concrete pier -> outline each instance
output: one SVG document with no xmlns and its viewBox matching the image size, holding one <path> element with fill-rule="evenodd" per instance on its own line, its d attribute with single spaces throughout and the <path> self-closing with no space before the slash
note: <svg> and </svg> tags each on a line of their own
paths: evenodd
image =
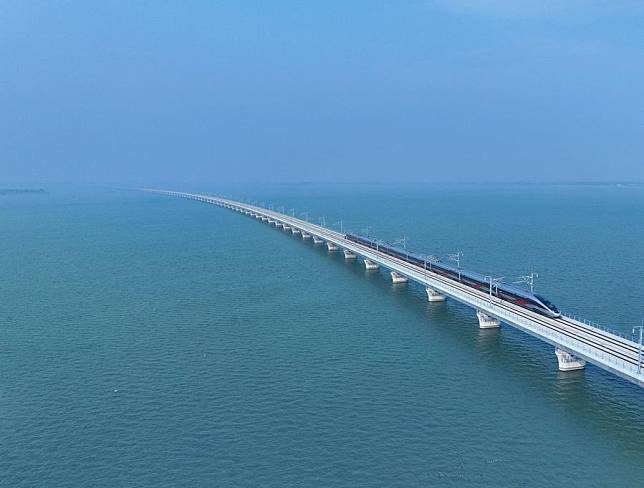
<svg viewBox="0 0 644 488">
<path fill-rule="evenodd" d="M 294 227 L 292 229 L 292 234 L 299 234 L 300 232 L 300 230 Z"/>
<path fill-rule="evenodd" d="M 575 356 L 559 348 L 555 348 L 555 353 L 557 357 L 558 361 L 558 369 L 561 371 L 572 371 L 584 369 L 586 364 L 586 361 Z"/>
<path fill-rule="evenodd" d="M 409 279 L 405 276 L 397 272 L 393 271 L 389 274 L 391 274 L 392 282 L 395 284 L 400 284 L 407 283 Z"/>
<path fill-rule="evenodd" d="M 437 270 L 427 269 L 424 264 L 399 258 L 379 249 L 374 249 L 350 238 L 342 232 L 338 232 L 279 212 L 222 198 L 192 193 L 158 190 L 144 190 L 221 206 L 240 212 L 263 216 L 289 230 L 294 227 L 311 236 L 316 244 L 329 243 L 329 250 L 346 250 L 365 259 L 365 268 L 374 268 L 379 265 L 392 272 L 392 282 L 403 283 L 411 280 L 420 284 L 427 290 L 428 300 L 438 301 L 448 297 L 473 308 L 482 328 L 499 327 L 501 321 L 542 340 L 556 348 L 556 354 L 561 372 L 584 368 L 587 362 L 644 388 L 644 372 L 641 367 L 641 346 L 631 338 L 564 314 L 549 315 L 537 313 L 520 303 L 516 303 L 501 296 L 491 297 L 488 292 L 455 279 Z"/>
<path fill-rule="evenodd" d="M 291 229 L 291 227 L 286 224 L 283 224 L 283 230 L 287 231 Z"/>
<path fill-rule="evenodd" d="M 332 252 L 337 251 L 339 250 L 338 246 L 333 243 L 329 241 L 326 242 L 328 243 L 326 243 L 328 251 Z"/>
<path fill-rule="evenodd" d="M 482 311 L 478 310 L 476 314 L 479 321 L 479 327 L 482 329 L 496 328 L 500 327 L 501 321 L 494 317 L 488 315 Z"/>
<path fill-rule="evenodd" d="M 344 258 L 348 260 L 355 259 L 357 258 L 356 254 L 346 249 L 343 250 L 344 254 Z"/>
<path fill-rule="evenodd" d="M 379 265 L 375 262 L 368 259 L 365 259 L 364 261 L 365 269 L 368 270 L 377 270 L 379 267 Z"/>
<path fill-rule="evenodd" d="M 306 240 L 311 238 L 311 235 L 305 232 L 303 232 L 301 233 L 302 239 Z"/>
<path fill-rule="evenodd" d="M 431 288 L 427 287 L 426 290 L 427 295 L 429 303 L 430 302 L 444 302 L 446 299 L 445 295 L 442 294 Z"/>
</svg>

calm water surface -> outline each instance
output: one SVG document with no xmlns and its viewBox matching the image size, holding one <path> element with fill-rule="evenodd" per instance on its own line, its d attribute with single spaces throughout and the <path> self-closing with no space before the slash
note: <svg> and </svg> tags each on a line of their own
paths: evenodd
<svg viewBox="0 0 644 488">
<path fill-rule="evenodd" d="M 131 192 L 54 189 L 47 195 L 0 196 L 0 486 L 59 486 L 502 486 L 644 486 L 644 396 L 640 389 L 591 366 L 584 372 L 560 374 L 552 348 L 507 326 L 491 331 L 479 331 L 473 311 L 457 303 L 427 304 L 420 286 L 393 287 L 384 271 L 373 272 L 252 219 L 205 204 Z M 537 289 L 563 309 L 628 332 L 644 313 L 644 187 L 586 186 L 456 186 L 296 185 L 252 188 L 179 188 L 217 191 L 309 212 L 312 220 L 324 215 L 329 225 L 343 218 L 345 227 L 391 240 L 408 235 L 410 248 L 442 256 L 461 249 L 464 266 L 507 278 L 538 271 Z"/>
</svg>

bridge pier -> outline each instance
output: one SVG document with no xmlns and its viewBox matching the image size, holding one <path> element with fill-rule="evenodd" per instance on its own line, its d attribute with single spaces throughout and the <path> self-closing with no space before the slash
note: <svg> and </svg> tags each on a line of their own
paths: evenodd
<svg viewBox="0 0 644 488">
<path fill-rule="evenodd" d="M 356 259 L 357 258 L 356 254 L 346 249 L 343 250 L 344 254 L 344 258 L 348 260 Z"/>
<path fill-rule="evenodd" d="M 575 356 L 559 348 L 555 348 L 555 353 L 557 357 L 558 361 L 558 367 L 559 371 L 572 371 L 584 369 L 586 364 L 586 361 Z"/>
<path fill-rule="evenodd" d="M 337 251 L 339 250 L 338 246 L 337 246 L 333 243 L 329 241 L 326 242 L 328 243 L 326 243 L 328 251 L 332 252 Z"/>
<path fill-rule="evenodd" d="M 300 232 L 300 230 L 294 227 L 292 229 L 292 234 L 299 234 Z"/>
<path fill-rule="evenodd" d="M 427 295 L 429 303 L 430 302 L 442 302 L 446 300 L 446 296 L 431 288 L 427 287 L 426 290 Z"/>
<path fill-rule="evenodd" d="M 392 282 L 395 284 L 400 284 L 407 283 L 409 279 L 405 276 L 397 272 L 393 271 L 389 274 L 391 274 Z"/>
<path fill-rule="evenodd" d="M 311 235 L 305 232 L 302 232 L 301 235 L 302 239 L 305 240 L 310 239 L 311 237 Z"/>
<path fill-rule="evenodd" d="M 365 259 L 364 261 L 365 269 L 368 270 L 374 270 L 378 269 L 379 265 L 375 262 L 372 261 L 368 259 Z"/>
<path fill-rule="evenodd" d="M 619 377 L 644 387 L 644 375 L 639 367 L 642 363 L 641 344 L 611 332 L 579 321 L 570 317 L 557 318 L 544 316 L 531 317 L 500 296 L 494 299 L 451 280 L 445 280 L 421 266 L 412 267 L 395 259 L 376 247 L 375 252 L 367 251 L 367 256 L 374 256 L 370 259 L 366 258 L 364 248 L 349 238 L 338 233 L 331 233 L 322 227 L 291 217 L 244 204 L 197 194 L 154 190 L 149 191 L 217 205 L 264 220 L 287 230 L 300 231 L 303 239 L 312 238 L 317 245 L 328 244 L 329 250 L 345 250 L 362 258 L 366 269 L 377 269 L 380 263 L 391 275 L 393 283 L 405 283 L 410 280 L 425 284 L 428 301 L 444 300 L 447 296 L 464 304 L 475 311 L 481 328 L 499 327 L 501 321 L 543 340 L 553 348 L 558 361 L 558 369 L 564 372 L 584 369 L 587 361 Z"/>
<path fill-rule="evenodd" d="M 494 317 L 490 316 L 483 312 L 479 310 L 476 315 L 477 315 L 479 322 L 479 326 L 481 329 L 498 328 L 501 324 L 500 320 Z"/>
</svg>

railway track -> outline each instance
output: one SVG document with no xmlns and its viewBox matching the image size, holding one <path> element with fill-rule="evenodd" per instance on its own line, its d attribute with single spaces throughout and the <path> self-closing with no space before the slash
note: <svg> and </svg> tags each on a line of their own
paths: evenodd
<svg viewBox="0 0 644 488">
<path fill-rule="evenodd" d="M 437 273 L 420 265 L 346 238 L 345 234 L 338 232 L 270 210 L 216 197 L 196 194 L 151 190 L 159 193 L 191 199 L 226 207 L 256 216 L 262 216 L 295 229 L 302 231 L 378 263 L 385 267 L 404 275 L 409 279 L 453 298 L 467 305 L 499 319 L 551 344 L 557 348 L 569 353 L 573 359 L 582 358 L 610 372 L 644 387 L 644 378 L 639 369 L 640 354 L 639 345 L 632 341 L 566 317 L 549 317 L 524 308 L 498 296 L 491 296 L 484 291 L 467 285 L 458 280 Z"/>
<path fill-rule="evenodd" d="M 578 324 L 568 318 L 550 319 L 530 311 L 525 310 L 495 296 L 493 304 L 507 311 L 520 316 L 552 331 L 608 354 L 613 355 L 635 366 L 638 364 L 638 347 L 633 344 L 629 344 L 624 339 L 608 335 L 590 327 Z M 457 281 L 449 279 L 401 259 L 344 238 L 344 235 L 313 224 L 303 222 L 277 213 L 271 212 L 274 218 L 284 221 L 293 226 L 299 227 L 325 238 L 334 241 L 340 246 L 352 249 L 358 249 L 358 253 L 364 255 L 364 252 L 368 252 L 380 258 L 381 264 L 388 266 L 382 261 L 390 261 L 396 265 L 417 274 L 429 275 L 434 280 L 458 289 L 474 298 L 485 299 L 489 300 L 489 296 Z M 426 286 L 431 286 L 418 280 L 414 275 L 408 275 L 409 278 Z M 253 210 L 262 213 L 270 213 L 264 210 Z M 577 334 L 568 329 L 573 329 Z"/>
</svg>

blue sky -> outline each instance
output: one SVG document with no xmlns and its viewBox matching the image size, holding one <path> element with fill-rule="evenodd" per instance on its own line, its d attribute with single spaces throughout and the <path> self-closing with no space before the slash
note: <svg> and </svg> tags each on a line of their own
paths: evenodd
<svg viewBox="0 0 644 488">
<path fill-rule="evenodd" d="M 516 0 L 336 1 L 182 1 L 17 1 L 0 3 L 0 182 L 52 182 L 153 184 L 157 182 L 227 182 L 444 181 L 644 181 L 644 1 Z"/>
</svg>

